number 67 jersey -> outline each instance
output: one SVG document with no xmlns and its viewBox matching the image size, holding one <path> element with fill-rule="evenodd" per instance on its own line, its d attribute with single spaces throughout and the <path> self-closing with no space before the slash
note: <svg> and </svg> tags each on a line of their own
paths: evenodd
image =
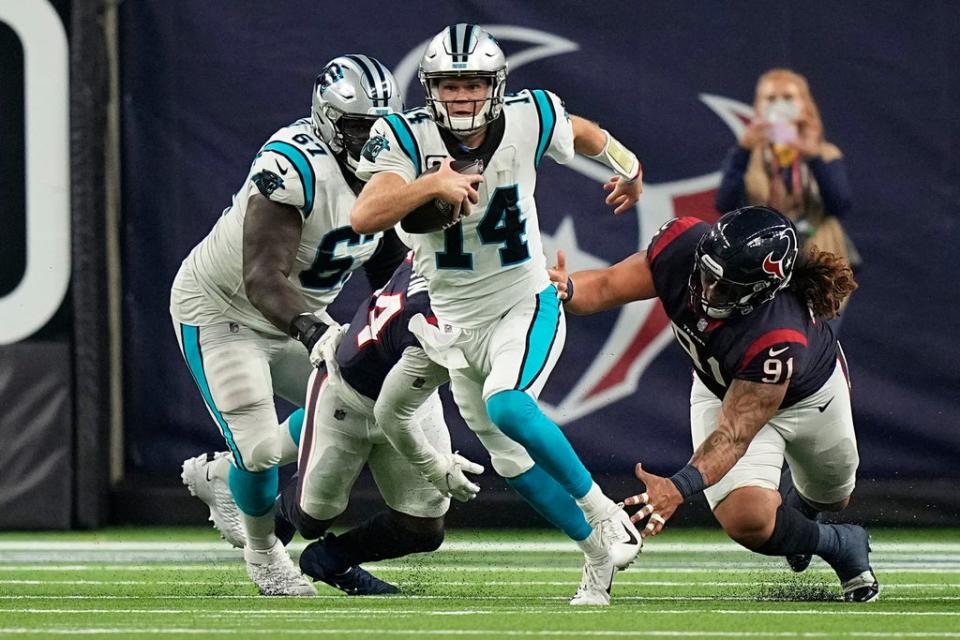
<svg viewBox="0 0 960 640">
<path fill-rule="evenodd" d="M 653 276 L 655 289 L 671 321 L 675 336 L 692 361 L 696 375 L 719 399 L 723 398 L 730 383 L 736 378 L 756 382 L 776 384 L 790 381 L 780 409 L 793 405 L 816 392 L 831 378 L 838 360 L 846 376 L 847 370 L 840 347 L 829 325 L 821 319 L 815 319 L 808 308 L 793 291 L 786 289 L 748 314 L 723 320 L 709 318 L 694 306 L 699 302 L 692 300 L 689 282 L 694 265 L 697 243 L 711 227 L 697 218 L 685 217 L 672 220 L 664 225 L 651 241 L 646 254 Z"/>
<path fill-rule="evenodd" d="M 294 207 L 302 217 L 301 237 L 294 262 L 288 278 L 303 294 L 313 310 L 322 311 L 334 300 L 351 274 L 375 253 L 381 234 L 359 235 L 351 228 L 349 218 L 356 196 L 333 153 L 315 134 L 311 119 L 302 119 L 273 134 L 254 159 L 245 182 L 210 232 L 191 252 L 183 262 L 172 287 L 171 314 L 179 323 L 198 326 L 229 320 L 266 334 L 278 336 L 287 335 L 262 315 L 247 298 L 243 280 L 243 226 L 249 199 L 258 193 L 275 202 Z"/>
<path fill-rule="evenodd" d="M 366 181 L 376 173 L 387 171 L 399 174 L 409 184 L 426 170 L 451 155 L 454 159 L 483 159 L 485 181 L 478 186 L 479 203 L 471 207 L 471 214 L 444 231 L 425 234 L 408 234 L 397 225 L 398 236 L 415 252 L 415 270 L 428 281 L 433 310 L 441 322 L 465 329 L 488 326 L 521 300 L 549 286 L 534 196 L 537 169 L 546 155 L 561 163 L 569 162 L 574 154 L 572 126 L 559 98 L 544 90 L 526 90 L 506 96 L 501 116 L 488 125 L 484 143 L 475 150 L 465 150 L 451 134 L 437 125 L 424 107 L 378 119 L 362 155 L 357 174 Z"/>
</svg>

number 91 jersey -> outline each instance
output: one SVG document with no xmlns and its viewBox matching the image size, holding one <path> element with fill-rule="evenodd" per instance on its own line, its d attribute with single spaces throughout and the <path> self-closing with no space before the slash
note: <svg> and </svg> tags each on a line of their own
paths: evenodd
<svg viewBox="0 0 960 640">
<path fill-rule="evenodd" d="M 444 231 L 425 234 L 408 234 L 397 225 L 398 236 L 415 252 L 415 270 L 428 280 L 433 310 L 442 322 L 464 328 L 485 326 L 526 297 L 543 290 L 549 284 L 534 197 L 537 170 L 545 155 L 562 164 L 570 161 L 574 154 L 572 125 L 559 98 L 544 90 L 526 90 L 506 97 L 501 117 L 487 126 L 486 139 L 477 150 L 463 150 L 447 132 L 442 133 L 428 111 L 422 108 L 381 118 L 374 126 L 356 174 L 365 181 L 377 173 L 387 171 L 400 175 L 408 184 L 449 155 L 457 159 L 484 158 L 484 182 L 478 186 L 479 203 L 471 207 L 471 214 Z"/>
<path fill-rule="evenodd" d="M 206 238 L 197 245 L 183 262 L 172 288 L 171 313 L 178 322 L 193 325 L 203 325 L 227 319 L 269 335 L 287 335 L 262 315 L 247 298 L 243 281 L 243 227 L 249 199 L 258 193 L 272 201 L 294 207 L 302 217 L 301 237 L 289 280 L 301 290 L 313 310 L 321 311 L 333 301 L 353 271 L 374 255 L 381 234 L 359 235 L 350 226 L 349 216 L 356 197 L 332 151 L 315 135 L 310 119 L 302 119 L 275 132 L 255 157 L 246 180 Z"/>
<path fill-rule="evenodd" d="M 653 276 L 655 289 L 671 321 L 675 336 L 692 361 L 696 375 L 721 400 L 733 379 L 775 384 L 789 382 L 781 408 L 788 407 L 813 394 L 830 379 L 839 358 L 846 374 L 846 367 L 835 336 L 827 323 L 814 318 L 802 300 L 789 289 L 782 291 L 773 299 L 746 315 L 722 320 L 708 318 L 702 311 L 694 308 L 689 286 L 697 243 L 711 227 L 697 218 L 685 217 L 667 221 L 650 243 L 646 255 Z"/>
</svg>

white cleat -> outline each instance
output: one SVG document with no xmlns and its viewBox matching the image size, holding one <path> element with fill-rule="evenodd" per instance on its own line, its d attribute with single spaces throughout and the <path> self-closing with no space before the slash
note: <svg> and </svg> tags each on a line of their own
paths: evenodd
<svg viewBox="0 0 960 640">
<path fill-rule="evenodd" d="M 262 595 L 269 596 L 314 596 L 317 592 L 310 579 L 303 575 L 294 564 L 282 543 L 278 540 L 271 549 L 263 551 L 247 547 L 243 550 L 248 575 L 255 584 Z"/>
<path fill-rule="evenodd" d="M 230 455 L 227 451 L 213 454 L 204 454 L 185 460 L 182 465 L 181 479 L 191 494 L 199 498 L 208 506 L 210 513 L 209 519 L 224 539 L 234 547 L 243 548 L 246 542 L 245 532 L 241 514 L 234 500 L 227 481 L 230 464 Z"/>
<path fill-rule="evenodd" d="M 608 554 L 603 561 L 598 561 L 585 557 L 581 583 L 576 593 L 570 601 L 571 606 L 609 606 L 612 584 L 617 568 Z"/>
<path fill-rule="evenodd" d="M 643 540 L 635 526 L 631 521 L 629 515 L 620 507 L 608 517 L 595 524 L 594 528 L 599 531 L 601 544 L 606 547 L 615 567 L 622 570 L 628 568 L 642 550 Z"/>
</svg>

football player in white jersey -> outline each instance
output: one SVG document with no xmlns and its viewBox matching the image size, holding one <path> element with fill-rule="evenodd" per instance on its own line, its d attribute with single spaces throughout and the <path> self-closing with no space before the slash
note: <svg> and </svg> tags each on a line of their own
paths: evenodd
<svg viewBox="0 0 960 640">
<path fill-rule="evenodd" d="M 392 228 L 413 210 L 437 198 L 450 204 L 457 213 L 470 213 L 443 231 L 415 235 L 396 229 L 402 240 L 415 251 L 415 270 L 428 279 L 430 298 L 440 327 L 424 322 L 411 326 L 430 357 L 449 368 L 452 392 L 464 418 L 472 427 L 488 416 L 505 435 L 526 447 L 535 465 L 504 465 L 503 456 L 493 455 L 495 470 L 544 516 L 579 543 L 586 556 L 582 583 L 572 604 L 609 604 L 609 591 L 615 571 L 630 564 L 640 550 L 639 534 L 624 511 L 602 493 L 559 428 L 543 414 L 535 402 L 560 354 L 565 338 L 564 316 L 556 293 L 547 276 L 534 197 L 537 170 L 545 155 L 565 164 L 578 152 L 608 165 L 616 174 L 607 185 L 607 201 L 619 214 L 633 207 L 641 193 L 641 166 L 635 155 L 593 122 L 567 114 L 558 96 L 538 88 L 505 95 L 506 58 L 493 36 L 475 25 L 459 24 L 446 28 L 428 43 L 418 72 L 426 94 L 426 107 L 379 119 L 362 153 L 357 175 L 369 181 L 354 206 L 351 219 L 355 231 L 368 234 Z M 483 175 L 459 175 L 451 167 L 451 160 L 481 159 Z M 423 173 L 436 163 L 442 166 L 434 173 Z"/>
<path fill-rule="evenodd" d="M 182 477 L 189 489 L 211 507 L 211 519 L 231 543 L 243 547 L 248 573 L 264 595 L 314 595 L 314 586 L 295 567 L 274 533 L 274 503 L 278 488 L 278 465 L 295 461 L 303 412 L 299 410 L 280 426 L 274 404 L 275 393 L 302 408 L 308 379 L 325 335 L 335 334 L 335 323 L 325 312 L 353 271 L 363 264 L 374 288 L 384 285 L 406 251 L 392 234 L 357 233 L 350 227 L 350 212 L 362 184 L 354 174 L 361 149 L 376 118 L 403 109 L 400 93 L 393 75 L 377 60 L 364 55 L 343 55 L 329 62 L 315 81 L 311 115 L 275 132 L 256 155 L 246 180 L 212 230 L 185 258 L 172 286 L 170 309 L 181 350 L 209 411 L 227 443 L 230 452 L 185 460 Z"/>
</svg>

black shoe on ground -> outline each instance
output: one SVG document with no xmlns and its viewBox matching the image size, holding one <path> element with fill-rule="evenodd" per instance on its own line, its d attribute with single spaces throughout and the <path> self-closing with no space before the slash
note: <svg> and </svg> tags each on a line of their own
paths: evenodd
<svg viewBox="0 0 960 640">
<path fill-rule="evenodd" d="M 307 546 L 300 557 L 299 564 L 302 571 L 316 581 L 321 581 L 344 592 L 349 595 L 389 595 L 401 593 L 397 587 L 378 578 L 357 565 L 350 567 L 344 571 L 336 572 L 331 569 L 336 566 L 325 545 L 325 540 L 318 540 Z M 333 534 L 328 534 L 328 540 Z"/>
<path fill-rule="evenodd" d="M 871 550 L 868 534 L 862 526 L 850 524 L 829 525 L 834 527 L 840 542 L 839 556 L 830 563 L 841 581 L 844 600 L 850 602 L 872 602 L 879 598 L 880 585 L 869 563 L 869 554 Z"/>
</svg>

